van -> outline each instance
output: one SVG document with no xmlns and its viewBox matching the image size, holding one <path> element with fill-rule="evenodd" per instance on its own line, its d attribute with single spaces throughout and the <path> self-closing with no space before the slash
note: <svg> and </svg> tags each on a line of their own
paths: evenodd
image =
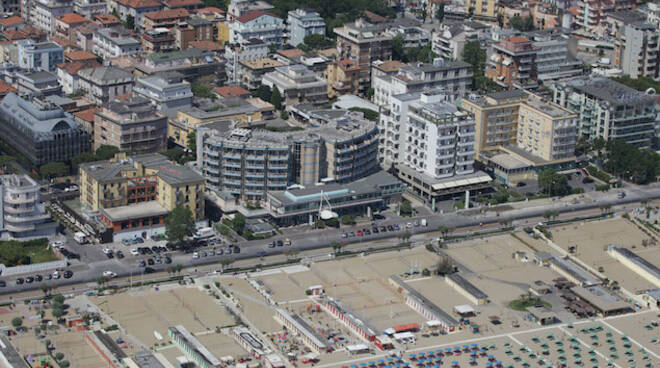
<svg viewBox="0 0 660 368">
<path fill-rule="evenodd" d="M 81 232 L 76 232 L 74 235 L 74 240 L 80 244 L 84 244 L 87 243 L 87 237 L 85 233 Z"/>
<path fill-rule="evenodd" d="M 201 228 L 196 231 L 193 237 L 196 240 L 205 239 L 210 238 L 215 236 L 215 233 L 212 227 L 203 227 L 205 228 Z"/>
</svg>

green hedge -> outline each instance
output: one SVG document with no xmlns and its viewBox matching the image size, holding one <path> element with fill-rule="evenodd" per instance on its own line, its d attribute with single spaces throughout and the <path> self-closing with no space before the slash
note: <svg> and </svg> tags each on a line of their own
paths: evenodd
<svg viewBox="0 0 660 368">
<path fill-rule="evenodd" d="M 591 166 L 591 165 L 586 168 L 590 175 L 594 177 L 607 183 L 611 180 L 611 176 L 600 170 L 594 166 Z"/>
</svg>

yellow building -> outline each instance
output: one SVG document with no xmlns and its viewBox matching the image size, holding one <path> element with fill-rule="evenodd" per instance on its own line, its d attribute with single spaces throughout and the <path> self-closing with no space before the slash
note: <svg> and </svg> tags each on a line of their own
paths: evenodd
<svg viewBox="0 0 660 368">
<path fill-rule="evenodd" d="M 344 60 L 336 61 L 329 64 L 327 68 L 328 96 L 331 99 L 339 95 L 348 94 L 358 94 L 360 75 L 360 67 L 354 61 L 347 59 Z"/>
<path fill-rule="evenodd" d="M 577 115 L 571 111 L 553 104 L 544 101 L 532 94 L 528 99 L 521 103 L 519 112 L 517 146 L 546 161 L 552 161 L 568 159 L 575 159 L 575 146 L 577 138 Z"/>
<path fill-rule="evenodd" d="M 187 147 L 188 143 L 188 136 L 191 132 L 195 132 L 197 127 L 201 124 L 222 120 L 230 120 L 239 123 L 244 123 L 264 120 L 269 117 L 274 113 L 274 107 L 273 105 L 258 98 L 230 97 L 219 99 L 208 106 L 204 106 L 204 108 L 196 107 L 189 108 L 177 111 L 176 117 L 170 120 L 168 126 L 168 138 L 176 144 L 182 147 Z"/>
<path fill-rule="evenodd" d="M 228 20 L 224 22 L 218 22 L 217 25 L 218 32 L 217 35 L 217 42 L 224 46 L 225 44 L 229 42 L 230 38 L 230 33 Z"/>
<path fill-rule="evenodd" d="M 465 0 L 465 10 L 467 14 L 472 14 L 473 18 L 476 20 L 482 21 L 490 23 L 497 23 L 497 0 Z"/>
<path fill-rule="evenodd" d="M 515 89 L 515 90 L 493 93 L 488 95 L 465 98 L 460 101 L 461 108 L 473 114 L 475 119 L 475 158 L 479 159 L 482 151 L 492 150 L 502 146 L 508 146 L 516 143 L 517 136 L 518 114 L 521 102 L 528 98 L 528 94 L 524 91 Z"/>
<path fill-rule="evenodd" d="M 146 154 L 127 157 L 125 153 L 120 153 L 110 160 L 80 164 L 80 200 L 83 208 L 96 212 L 101 212 L 101 219 L 116 232 L 161 225 L 165 216 L 177 206 L 184 206 L 189 208 L 195 220 L 204 220 L 204 195 L 205 181 L 203 177 L 187 167 L 172 163 L 165 156 L 158 154 Z"/>
</svg>

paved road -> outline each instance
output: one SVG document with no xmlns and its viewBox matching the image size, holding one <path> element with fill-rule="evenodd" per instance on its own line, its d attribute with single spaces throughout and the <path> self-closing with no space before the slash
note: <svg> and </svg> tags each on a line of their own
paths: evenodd
<svg viewBox="0 0 660 368">
<path fill-rule="evenodd" d="M 562 213 L 599 209 L 603 206 L 621 205 L 660 198 L 660 185 L 643 187 L 627 185 L 625 198 L 618 198 L 617 194 L 622 190 L 590 193 L 578 202 L 571 202 L 565 199 L 552 201 L 544 200 L 517 204 L 515 208 L 498 215 L 494 210 L 475 215 L 469 215 L 457 213 L 426 216 L 428 226 L 408 229 L 411 233 L 416 234 L 436 231 L 441 224 L 455 229 L 497 223 L 504 218 L 520 222 L 531 219 L 542 217 L 545 211 L 552 209 Z M 346 239 L 341 236 L 342 232 L 353 231 L 367 226 L 356 226 L 340 229 L 326 229 L 280 236 L 271 239 L 238 243 L 241 252 L 237 254 L 207 257 L 195 259 L 189 254 L 176 253 L 171 255 L 174 264 L 179 264 L 187 268 L 193 268 L 213 264 L 220 264 L 221 260 L 229 258 L 235 260 L 260 257 L 265 253 L 269 255 L 281 253 L 292 250 L 312 250 L 327 247 L 335 241 L 345 244 L 386 239 L 398 236 L 404 229 L 394 234 L 390 232 L 375 234 L 368 237 Z M 135 257 L 127 254 L 125 259 L 104 259 L 87 263 L 73 263 L 70 269 L 74 272 L 74 276 L 67 280 L 62 279 L 47 281 L 59 286 L 89 283 L 93 286 L 105 270 L 115 272 L 119 277 L 142 276 L 144 269 L 138 267 L 139 260 L 150 256 Z M 0 289 L 0 295 L 25 291 L 41 288 L 38 283 L 15 285 L 15 277 L 2 277 L 7 283 L 7 287 Z M 267 244 L 273 240 L 288 238 L 292 241 L 292 246 L 268 248 Z M 162 264 L 151 266 L 156 271 L 164 271 L 169 265 Z M 378 225 L 387 225 L 395 222 L 401 224 L 401 220 L 384 220 Z M 98 250 L 95 249 L 89 251 L 97 254 Z"/>
</svg>

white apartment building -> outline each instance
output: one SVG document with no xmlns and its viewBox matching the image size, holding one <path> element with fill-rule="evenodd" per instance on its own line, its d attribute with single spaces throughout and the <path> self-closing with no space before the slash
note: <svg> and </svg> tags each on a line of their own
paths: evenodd
<svg viewBox="0 0 660 368">
<path fill-rule="evenodd" d="M 622 67 L 623 73 L 628 75 L 632 78 L 647 77 L 660 81 L 660 32 L 657 26 L 649 24 L 632 23 L 634 24 L 627 24 L 624 29 L 625 37 L 625 45 L 623 55 L 623 62 Z"/>
<path fill-rule="evenodd" d="M 267 58 L 269 51 L 269 45 L 259 39 L 250 39 L 243 43 L 239 44 L 227 44 L 225 47 L 224 57 L 226 61 L 225 68 L 229 83 L 237 82 L 241 79 L 239 75 L 239 65 L 241 61 L 249 61 Z"/>
<path fill-rule="evenodd" d="M 456 22 L 445 22 L 440 25 L 439 29 L 433 32 L 432 39 L 432 51 L 439 57 L 454 60 L 462 60 L 462 54 L 464 47 L 467 42 L 479 40 L 485 40 L 490 38 L 490 26 L 477 22 L 472 21 Z"/>
<path fill-rule="evenodd" d="M 243 43 L 254 38 L 259 39 L 268 44 L 272 44 L 278 46 L 282 44 L 286 27 L 282 19 L 274 15 L 261 10 L 254 10 L 237 17 L 233 22 L 229 23 L 230 43 Z"/>
<path fill-rule="evenodd" d="M 259 0 L 231 0 L 229 6 L 228 4 L 227 19 L 228 21 L 232 21 L 241 16 L 251 11 L 256 10 L 268 11 L 274 8 L 272 5 L 265 1 Z"/>
<path fill-rule="evenodd" d="M 287 21 L 287 26 L 288 44 L 294 47 L 304 42 L 304 38 L 309 35 L 316 34 L 325 35 L 325 22 L 321 16 L 316 12 L 304 9 L 297 9 L 288 12 Z"/>
<path fill-rule="evenodd" d="M 183 109 L 191 107 L 192 105 L 193 96 L 190 83 L 184 80 L 182 74 L 174 72 L 168 73 L 160 73 L 144 78 L 138 79 L 133 89 L 133 94 L 144 97 L 152 102 L 163 115 L 170 117 L 176 116 L 177 111 Z"/>
<path fill-rule="evenodd" d="M 57 65 L 58 64 L 63 62 L 63 48 L 54 42 L 41 42 L 37 43 L 29 39 L 27 40 L 20 40 L 16 42 L 17 46 L 18 64 L 21 69 L 35 70 L 54 71 Z"/>
<path fill-rule="evenodd" d="M 432 39 L 431 32 L 423 28 L 416 26 L 401 25 L 397 25 L 385 31 L 390 34 L 392 37 L 401 36 L 403 37 L 403 49 L 422 48 L 431 42 Z"/>
<path fill-rule="evenodd" d="M 3 239 L 23 238 L 54 235 L 57 227 L 57 223 L 51 221 L 51 215 L 46 211 L 44 203 L 41 202 L 39 193 L 40 187 L 34 180 L 27 175 L 4 175 L 0 177 L 0 208 L 2 216 L 0 216 L 0 229 Z"/>
<path fill-rule="evenodd" d="M 141 42 L 135 39 L 129 31 L 119 27 L 113 28 L 99 28 L 95 30 L 93 35 L 94 49 L 94 53 L 106 59 L 116 58 L 122 56 L 138 54 L 141 50 Z"/>
<path fill-rule="evenodd" d="M 73 12 L 74 8 L 73 0 L 27 0 L 24 4 L 23 12 L 28 13 L 29 23 L 49 34 L 55 33 L 55 28 L 56 18 L 61 15 Z"/>
<path fill-rule="evenodd" d="M 74 0 L 74 9 L 75 13 L 79 14 L 89 19 L 93 19 L 95 15 L 108 13 L 108 7 L 105 0 Z"/>
<path fill-rule="evenodd" d="M 583 71 L 582 62 L 571 53 L 570 49 L 577 50 L 577 39 L 571 37 L 566 35 L 548 33 L 543 31 L 539 31 L 531 35 L 533 45 L 537 50 L 535 61 L 538 80 L 544 82 L 581 75 Z"/>
<path fill-rule="evenodd" d="M 283 103 L 288 106 L 292 106 L 301 103 L 307 103 L 322 104 L 328 102 L 328 94 L 327 90 L 328 82 L 321 78 L 301 64 L 295 64 L 278 67 L 273 71 L 265 74 L 262 79 L 262 84 L 279 90 L 283 98 Z"/>
<path fill-rule="evenodd" d="M 372 87 L 374 90 L 374 102 L 380 106 L 384 106 L 388 104 L 391 96 L 400 94 L 418 92 L 428 89 L 442 88 L 452 101 L 464 96 L 468 90 L 472 78 L 471 65 L 461 61 L 447 61 L 438 58 L 432 63 L 410 63 L 400 68 L 396 74 L 392 75 L 372 76 Z"/>
</svg>

